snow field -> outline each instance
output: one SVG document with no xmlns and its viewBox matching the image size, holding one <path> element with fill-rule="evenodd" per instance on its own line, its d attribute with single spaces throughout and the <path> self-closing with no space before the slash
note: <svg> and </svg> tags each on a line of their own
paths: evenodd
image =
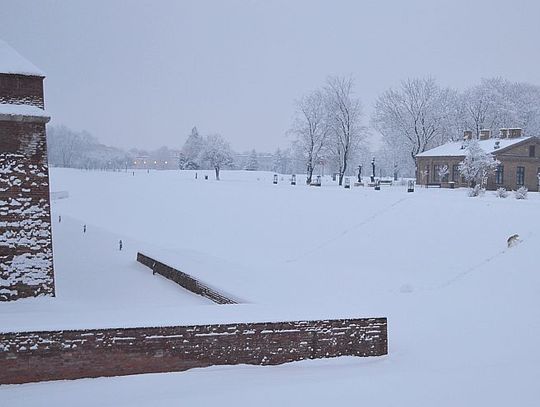
<svg viewBox="0 0 540 407">
<path fill-rule="evenodd" d="M 51 169 L 52 190 L 68 190 L 70 198 L 53 202 L 53 212 L 58 298 L 0 304 L 0 325 L 21 328 L 30 326 L 122 323 L 227 320 L 313 317 L 387 316 L 389 321 L 389 356 L 370 359 L 343 358 L 302 362 L 274 367 L 218 367 L 177 373 L 0 387 L 0 399 L 11 405 L 31 405 L 45 396 L 54 405 L 126 405 L 166 405 L 173 401 L 204 405 L 275 405 L 279 403 L 321 406 L 330 402 L 365 403 L 378 406 L 412 405 L 467 406 L 537 405 L 540 395 L 536 381 L 540 374 L 540 352 L 536 346 L 540 332 L 540 278 L 537 249 L 540 244 L 539 194 L 530 192 L 527 200 L 496 198 L 491 192 L 479 198 L 467 198 L 465 190 L 418 189 L 407 195 L 405 186 L 383 187 L 380 192 L 367 188 L 340 189 L 326 178 L 321 188 L 288 184 L 287 178 L 272 186 L 272 173 L 223 171 L 221 182 L 194 178 L 194 172 L 109 173 Z M 236 306 L 214 306 L 180 291 L 176 285 L 160 278 L 134 262 L 134 253 L 141 249 L 249 303 Z M 508 250 L 505 240 L 516 232 L 523 242 Z M 81 236 L 80 225 L 88 224 L 88 236 Z M 125 251 L 118 253 L 118 239 L 125 241 Z M 104 285 L 112 287 L 96 297 Z"/>
</svg>

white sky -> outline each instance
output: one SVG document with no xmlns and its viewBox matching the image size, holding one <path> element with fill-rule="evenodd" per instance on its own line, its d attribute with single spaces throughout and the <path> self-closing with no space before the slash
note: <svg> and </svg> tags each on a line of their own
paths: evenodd
<svg viewBox="0 0 540 407">
<path fill-rule="evenodd" d="M 540 1 L 476 1 L 471 0 L 345 1 L 288 0 L 278 1 L 130 1 L 96 0 L 90 1 L 0 0 L 0 36 L 46 73 L 46 106 L 53 116 L 53 123 L 64 124 L 77 130 L 86 129 L 105 143 L 122 147 L 156 148 L 162 145 L 180 147 L 195 124 L 202 133 L 220 132 L 238 150 L 255 149 L 271 151 L 289 143 L 285 133 L 289 127 L 294 109 L 293 101 L 304 93 L 321 85 L 328 75 L 355 75 L 357 92 L 365 107 L 365 125 L 377 94 L 407 77 L 433 75 L 443 85 L 463 88 L 485 77 L 497 76 L 540 84 Z"/>
</svg>

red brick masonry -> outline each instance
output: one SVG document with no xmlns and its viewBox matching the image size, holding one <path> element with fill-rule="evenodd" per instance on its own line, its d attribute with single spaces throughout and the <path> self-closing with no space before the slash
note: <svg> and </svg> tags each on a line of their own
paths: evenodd
<svg viewBox="0 0 540 407">
<path fill-rule="evenodd" d="M 46 146 L 45 123 L 28 120 L 0 120 L 0 302 L 42 295 L 54 295 L 53 259 L 50 214 L 49 182 Z"/>
<path fill-rule="evenodd" d="M 42 116 L 26 116 L 28 110 L 22 109 L 9 110 L 0 114 L 0 301 L 8 301 L 44 295 L 55 296 L 50 212 L 49 177 L 48 171 L 45 124 L 49 120 L 44 111 Z M 43 77 L 0 73 L 0 104 L 28 106 L 44 108 L 43 89 Z"/>
<path fill-rule="evenodd" d="M 387 354 L 387 318 L 370 318 L 310 321 L 227 324 L 163 327 L 7 333 L 0 333 L 0 384 L 11 384 L 62 379 L 71 379 L 159 372 L 183 371 L 191 368 L 218 365 L 251 364 L 256 365 L 275 365 L 293 361 L 344 356 L 379 356 Z"/>
</svg>

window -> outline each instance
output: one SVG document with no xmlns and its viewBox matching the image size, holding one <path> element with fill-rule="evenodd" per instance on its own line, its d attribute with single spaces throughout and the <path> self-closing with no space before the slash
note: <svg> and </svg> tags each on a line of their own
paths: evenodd
<svg viewBox="0 0 540 407">
<path fill-rule="evenodd" d="M 518 166 L 517 169 L 517 173 L 516 182 L 517 186 L 522 186 L 524 185 L 525 175 L 525 167 Z"/>
<path fill-rule="evenodd" d="M 456 164 L 452 166 L 452 181 L 455 182 L 459 182 L 459 166 L 460 165 Z"/>
<path fill-rule="evenodd" d="M 495 175 L 496 177 L 496 184 L 501 185 L 504 183 L 504 166 L 500 165 L 498 165 L 496 169 Z"/>
<path fill-rule="evenodd" d="M 531 145 L 530 147 L 529 145 L 529 157 L 535 157 L 535 145 Z"/>
<path fill-rule="evenodd" d="M 434 164 L 433 167 L 433 182 L 440 182 L 440 172 L 441 166 L 437 164 Z"/>
</svg>

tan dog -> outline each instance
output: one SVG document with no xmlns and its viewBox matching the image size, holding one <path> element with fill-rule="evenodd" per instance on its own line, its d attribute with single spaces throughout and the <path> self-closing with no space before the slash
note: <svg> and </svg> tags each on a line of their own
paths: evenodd
<svg viewBox="0 0 540 407">
<path fill-rule="evenodd" d="M 514 234 L 507 239 L 507 243 L 508 247 L 509 248 L 514 246 L 521 242 L 521 241 L 518 234 Z"/>
</svg>

